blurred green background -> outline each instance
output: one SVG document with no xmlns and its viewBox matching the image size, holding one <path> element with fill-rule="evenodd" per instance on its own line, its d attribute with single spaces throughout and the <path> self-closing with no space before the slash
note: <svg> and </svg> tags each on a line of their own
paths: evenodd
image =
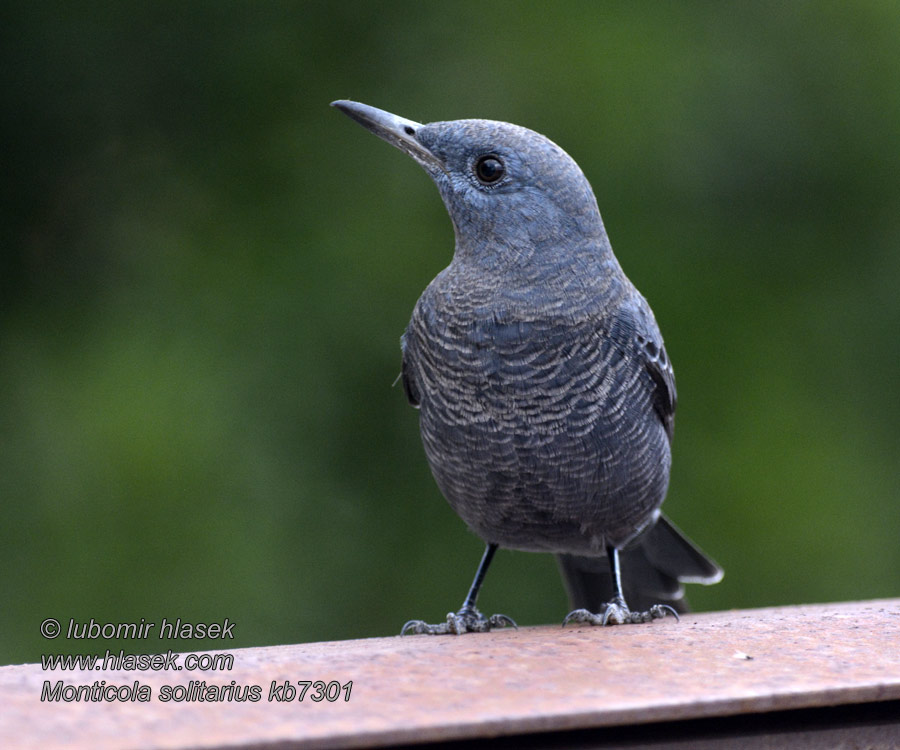
<svg viewBox="0 0 900 750">
<path fill-rule="evenodd" d="M 900 386 L 900 4 L 873 0 L 853 3 L 559 2 L 485 3 L 6 3 L 0 13 L 3 200 L 0 233 L 0 663 L 31 661 L 52 647 L 37 632 L 44 617 L 110 622 L 232 619 L 238 646 L 395 634 L 408 617 L 438 619 L 461 602 L 483 548 L 441 499 L 424 460 L 414 412 L 393 382 L 399 370 L 399 338 L 420 291 L 452 257 L 452 229 L 436 190 L 417 165 L 327 106 L 335 98 L 353 98 L 420 121 L 480 117 L 512 121 L 545 133 L 576 158 L 593 184 L 617 256 L 655 310 L 678 374 L 679 404 L 668 514 L 727 569 L 722 584 L 690 591 L 698 610 L 900 595 Z M 505 551 L 496 560 L 480 603 L 526 624 L 559 622 L 567 607 L 552 557 Z M 58 639 L 52 650 L 98 651 L 98 645 Z M 160 650 L 157 642 L 125 644 L 132 651 Z"/>
</svg>

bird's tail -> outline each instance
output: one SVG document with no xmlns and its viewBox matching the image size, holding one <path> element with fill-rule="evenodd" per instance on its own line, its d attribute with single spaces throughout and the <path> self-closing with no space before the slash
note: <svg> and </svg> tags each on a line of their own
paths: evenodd
<svg viewBox="0 0 900 750">
<path fill-rule="evenodd" d="M 655 604 L 668 604 L 681 613 L 689 610 L 684 593 L 684 583 L 714 584 L 722 578 L 723 570 L 664 516 L 660 515 L 655 525 L 643 535 L 634 546 L 621 551 L 620 560 L 623 592 L 626 602 L 632 610 L 646 610 Z M 602 611 L 604 604 L 611 600 L 613 593 L 612 578 L 606 557 L 585 557 L 560 553 L 557 558 L 570 599 L 572 609 L 584 608 L 592 612 Z"/>
</svg>

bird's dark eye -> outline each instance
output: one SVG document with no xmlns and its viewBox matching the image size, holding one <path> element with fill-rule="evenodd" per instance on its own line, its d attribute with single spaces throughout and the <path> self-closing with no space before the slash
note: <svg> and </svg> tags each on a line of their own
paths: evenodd
<svg viewBox="0 0 900 750">
<path fill-rule="evenodd" d="M 505 168 L 503 163 L 497 156 L 491 155 L 487 155 L 479 158 L 475 165 L 475 173 L 480 182 L 484 184 L 491 184 L 495 183 L 502 178 L 505 172 Z"/>
</svg>

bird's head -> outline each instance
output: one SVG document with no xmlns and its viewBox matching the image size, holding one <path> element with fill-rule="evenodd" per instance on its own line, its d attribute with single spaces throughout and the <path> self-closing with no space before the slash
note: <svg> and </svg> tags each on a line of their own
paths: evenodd
<svg viewBox="0 0 900 750">
<path fill-rule="evenodd" d="M 421 124 L 357 102 L 341 100 L 332 104 L 375 134 L 413 157 L 435 181 L 453 222 L 457 239 L 456 255 L 495 267 L 509 263 L 560 263 L 563 250 L 571 262 L 574 253 L 603 253 L 608 247 L 600 215 L 591 187 L 578 165 L 561 148 L 542 135 L 522 127 L 499 121 L 469 119 Z"/>
</svg>

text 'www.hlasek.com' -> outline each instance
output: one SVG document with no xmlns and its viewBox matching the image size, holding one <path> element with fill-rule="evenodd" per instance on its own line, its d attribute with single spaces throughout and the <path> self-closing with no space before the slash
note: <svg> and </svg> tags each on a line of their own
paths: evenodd
<svg viewBox="0 0 900 750">
<path fill-rule="evenodd" d="M 235 653 L 226 651 L 220 652 L 177 653 L 170 650 L 153 653 L 133 653 L 123 650 L 105 649 L 105 653 L 96 652 L 83 654 L 46 653 L 40 657 L 44 672 L 77 672 L 80 682 L 44 679 L 40 697 L 41 702 L 149 702 L 154 699 L 164 703 L 221 702 L 334 702 L 350 700 L 353 681 L 314 679 L 277 679 L 261 684 L 216 680 L 206 673 L 230 672 L 235 666 Z M 205 623 L 163 618 L 159 624 L 145 620 L 127 623 L 99 623 L 91 619 L 86 622 L 71 619 L 65 624 L 54 618 L 47 618 L 40 625 L 41 635 L 48 640 L 63 639 L 76 641 L 133 640 L 229 640 L 234 638 L 235 623 L 227 618 L 221 622 Z M 83 673 L 92 671 L 117 672 L 154 672 L 191 673 L 186 680 L 160 685 L 133 679 L 123 683 L 109 675 L 106 679 L 85 680 Z"/>
</svg>

